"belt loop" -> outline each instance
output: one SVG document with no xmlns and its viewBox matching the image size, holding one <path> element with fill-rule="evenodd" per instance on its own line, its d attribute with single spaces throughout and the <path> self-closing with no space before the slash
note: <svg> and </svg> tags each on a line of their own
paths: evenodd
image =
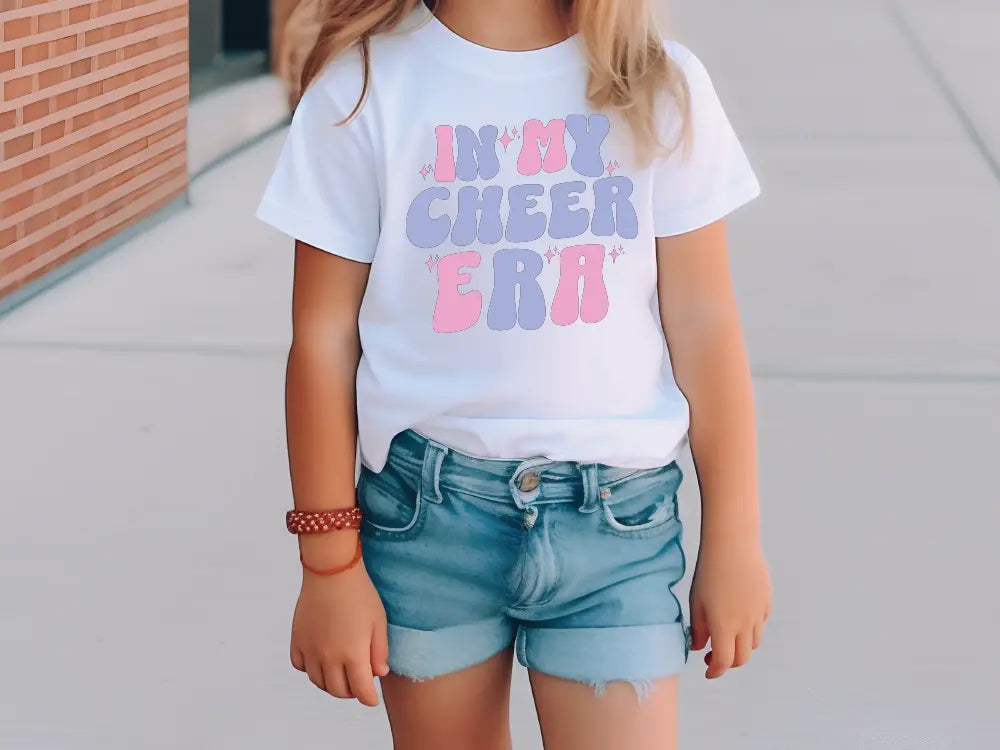
<svg viewBox="0 0 1000 750">
<path fill-rule="evenodd" d="M 580 466 L 583 483 L 584 495 L 583 502 L 579 509 L 580 512 L 587 513 L 597 511 L 601 506 L 598 470 L 598 464 L 588 464 Z"/>
<path fill-rule="evenodd" d="M 428 439 L 426 443 L 421 472 L 421 498 L 440 504 L 443 500 L 440 489 L 440 474 L 443 461 L 448 451 L 447 447 Z"/>
</svg>

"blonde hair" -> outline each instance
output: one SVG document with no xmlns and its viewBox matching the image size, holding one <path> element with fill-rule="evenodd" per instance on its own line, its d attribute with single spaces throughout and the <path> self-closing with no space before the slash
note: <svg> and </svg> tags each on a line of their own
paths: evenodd
<svg viewBox="0 0 1000 750">
<path fill-rule="evenodd" d="M 655 116 L 657 99 L 665 93 L 676 102 L 681 117 L 678 143 L 687 141 L 690 103 L 686 81 L 678 66 L 667 54 L 648 0 L 558 0 L 575 30 L 585 42 L 590 69 L 587 98 L 594 110 L 619 112 L 633 130 L 640 159 L 644 160 L 659 151 L 670 150 L 662 142 L 660 124 Z M 372 36 L 394 30 L 423 0 L 300 0 L 286 23 L 278 56 L 278 72 L 287 81 L 293 105 L 330 60 L 357 43 L 363 60 L 364 79 L 357 103 L 345 122 L 356 116 L 363 106 L 370 88 L 370 41 Z"/>
</svg>

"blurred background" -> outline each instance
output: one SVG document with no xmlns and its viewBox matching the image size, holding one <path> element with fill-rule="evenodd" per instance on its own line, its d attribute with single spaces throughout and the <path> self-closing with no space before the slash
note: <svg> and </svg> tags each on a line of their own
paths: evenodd
<svg viewBox="0 0 1000 750">
<path fill-rule="evenodd" d="M 309 42 L 315 8 L 302 6 L 285 33 L 296 0 L 0 0 L 0 746 L 3 750 L 342 747 L 389 747 L 385 714 L 322 695 L 288 665 L 287 640 L 299 569 L 280 517 L 290 502 L 284 448 L 281 384 L 290 332 L 291 246 L 251 216 L 288 124 L 291 79 Z M 704 60 L 764 185 L 764 196 L 730 221 L 733 269 L 752 358 L 759 410 L 765 540 L 775 585 L 775 608 L 763 648 L 749 665 L 718 682 L 703 681 L 699 654 L 682 674 L 681 747 L 708 750 L 993 750 L 1000 746 L 996 578 L 1000 570 L 996 463 L 1000 440 L 1000 7 L 996 0 L 674 0 L 672 30 Z M 513 708 L 515 748 L 540 748 L 526 677 L 517 670 Z M 689 464 L 682 502 L 690 561 L 697 554 L 697 490 Z"/>
</svg>

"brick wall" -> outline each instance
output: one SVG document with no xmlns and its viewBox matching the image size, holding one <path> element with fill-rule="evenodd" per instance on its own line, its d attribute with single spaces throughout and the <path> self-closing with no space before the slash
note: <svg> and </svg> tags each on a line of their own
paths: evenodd
<svg viewBox="0 0 1000 750">
<path fill-rule="evenodd" d="M 186 143 L 186 112 L 188 84 L 187 0 L 0 0 L 0 139 L 0 298 L 91 248 L 182 194 L 187 184 Z"/>
</svg>

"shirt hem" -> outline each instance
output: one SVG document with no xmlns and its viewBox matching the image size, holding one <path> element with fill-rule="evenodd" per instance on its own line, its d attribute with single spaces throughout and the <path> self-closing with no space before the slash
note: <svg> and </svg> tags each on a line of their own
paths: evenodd
<svg viewBox="0 0 1000 750">
<path fill-rule="evenodd" d="M 323 251 L 349 260 L 369 264 L 373 262 L 374 256 L 350 248 L 358 244 L 356 238 L 350 238 L 346 235 L 318 225 L 295 210 L 272 200 L 264 200 L 259 205 L 255 213 L 256 218 L 292 238 L 303 242 Z"/>
<path fill-rule="evenodd" d="M 569 461 L 585 464 L 595 463 L 626 469 L 652 469 L 667 465 L 678 458 L 687 442 L 688 420 L 680 415 L 674 419 L 623 418 L 619 419 L 545 419 L 548 429 L 544 432 L 516 430 L 496 432 L 488 436 L 463 424 L 464 418 L 437 419 L 433 423 L 421 422 L 376 436 L 361 427 L 360 436 L 362 462 L 371 470 L 377 472 L 383 468 L 392 438 L 409 428 L 423 437 L 474 459 L 506 461 L 540 458 L 556 461 Z M 629 447 L 618 446 L 612 450 L 602 436 L 618 431 L 627 432 Z M 518 443 L 524 450 L 505 450 L 503 446 Z M 514 423 L 523 420 L 488 420 Z M 574 436 L 572 440 L 566 440 L 567 435 Z M 553 451 L 552 445 L 560 445 Z"/>
<path fill-rule="evenodd" d="M 653 224 L 655 237 L 669 237 L 688 233 L 705 227 L 723 218 L 758 197 L 762 191 L 756 177 L 743 181 L 729 188 L 719 197 L 707 203 L 685 210 L 669 210 L 669 219 L 662 213 L 654 215 Z"/>
</svg>

